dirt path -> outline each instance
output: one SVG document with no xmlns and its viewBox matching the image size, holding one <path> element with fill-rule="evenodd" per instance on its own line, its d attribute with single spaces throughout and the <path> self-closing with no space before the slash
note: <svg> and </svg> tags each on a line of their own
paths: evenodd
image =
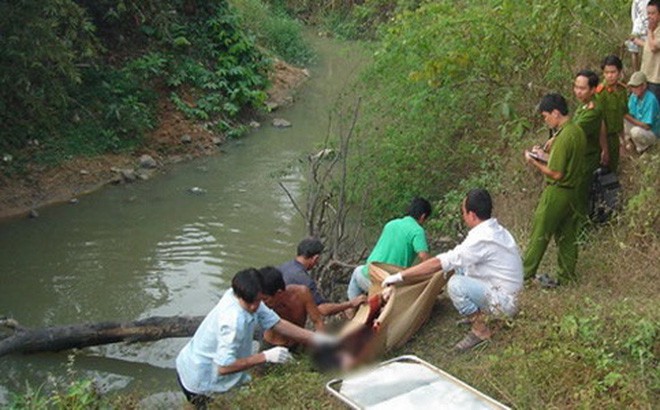
<svg viewBox="0 0 660 410">
<path fill-rule="evenodd" d="M 136 169 L 139 165 L 139 158 L 146 153 L 157 162 L 159 169 L 172 163 L 189 160 L 197 157 L 218 154 L 218 147 L 224 141 L 222 137 L 209 131 L 201 124 L 186 118 L 180 112 L 175 110 L 169 101 L 164 101 L 159 108 L 159 126 L 146 137 L 144 147 L 131 154 L 121 155 L 108 154 L 90 158 L 76 158 L 52 168 L 45 169 L 32 167 L 25 176 L 9 178 L 0 174 L 0 221 L 8 218 L 38 215 L 37 209 L 52 204 L 74 201 L 82 195 L 92 192 L 110 183 L 122 183 L 126 181 L 121 171 Z M 277 60 L 271 80 L 272 85 L 268 92 L 268 104 L 280 106 L 293 103 L 293 93 L 308 77 L 307 71 Z M 190 136 L 189 142 L 181 142 L 184 135 Z"/>
</svg>

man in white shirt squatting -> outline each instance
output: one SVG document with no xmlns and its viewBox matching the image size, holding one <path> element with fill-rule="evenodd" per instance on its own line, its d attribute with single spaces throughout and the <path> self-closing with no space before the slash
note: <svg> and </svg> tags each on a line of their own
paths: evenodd
<svg viewBox="0 0 660 410">
<path fill-rule="evenodd" d="M 288 338 L 307 344 L 319 345 L 333 343 L 335 338 L 325 334 L 311 332 L 282 319 L 262 302 L 264 295 L 273 295 L 277 290 L 265 289 L 261 273 L 252 267 L 237 273 L 232 280 L 231 289 L 227 290 L 219 302 L 206 316 L 191 339 L 180 352 L 176 360 L 176 368 L 178 381 L 188 401 L 198 408 L 205 408 L 212 394 L 226 392 L 250 380 L 245 370 L 265 362 L 284 363 L 292 357 L 286 347 L 276 347 L 253 354 L 252 341 L 255 327 L 258 322 L 264 330 L 273 329 Z"/>
<path fill-rule="evenodd" d="M 488 191 L 480 188 L 469 191 L 462 203 L 462 212 L 463 220 L 470 230 L 464 241 L 453 249 L 389 277 L 382 282 L 383 287 L 399 283 L 411 278 L 429 275 L 440 270 L 444 272 L 456 271 L 447 284 L 447 290 L 450 298 L 460 314 L 467 317 L 472 325 L 471 329 L 463 339 L 454 346 L 457 350 L 466 351 L 489 339 L 492 334 L 485 321 L 485 314 L 504 314 L 511 317 L 517 312 L 516 301 L 523 284 L 523 268 L 519 248 L 511 234 L 492 217 L 492 200 Z"/>
</svg>

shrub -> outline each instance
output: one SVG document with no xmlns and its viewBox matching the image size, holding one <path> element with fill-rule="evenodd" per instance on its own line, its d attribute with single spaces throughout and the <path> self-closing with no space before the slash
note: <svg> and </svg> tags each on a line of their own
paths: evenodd
<svg viewBox="0 0 660 410">
<path fill-rule="evenodd" d="M 76 155 L 93 155 L 134 149 L 156 122 L 155 113 L 158 95 L 171 96 L 176 106 L 189 116 L 206 120 L 218 120 L 230 125 L 229 133 L 236 133 L 233 129 L 241 110 L 262 106 L 270 63 L 241 26 L 235 10 L 225 1 L 202 2 L 114 0 L 98 2 L 49 1 L 43 2 L 30 1 L 17 3 L 5 2 L 0 5 L 0 23 L 4 29 L 0 41 L 4 59 L 0 71 L 0 116 L 4 126 L 0 133 L 0 154 L 6 159 L 0 165 L 5 173 L 16 172 L 33 157 L 44 163 L 52 164 Z"/>
<path fill-rule="evenodd" d="M 616 38 L 622 28 L 615 25 L 603 28 L 602 20 L 616 21 L 615 16 L 625 16 L 627 5 L 622 2 L 599 4 L 558 0 L 528 3 L 493 0 L 485 3 L 428 2 L 399 14 L 383 29 L 382 43 L 375 53 L 374 64 L 365 75 L 362 89 L 366 110 L 360 124 L 359 154 L 352 165 L 358 196 L 368 195 L 374 215 L 387 214 L 400 207 L 402 201 L 414 194 L 437 197 L 454 188 L 459 180 L 470 174 L 492 170 L 491 182 L 505 176 L 488 167 L 494 162 L 505 164 L 507 160 L 488 161 L 500 157 L 507 147 L 520 141 L 539 120 L 533 108 L 541 95 L 550 90 L 558 90 L 569 96 L 573 70 L 590 61 L 595 67 L 611 46 L 602 37 Z"/>
<path fill-rule="evenodd" d="M 255 36 L 257 43 L 280 58 L 294 64 L 303 65 L 308 64 L 313 61 L 315 57 L 314 53 L 305 41 L 302 35 L 303 28 L 302 24 L 290 17 L 281 5 L 270 6 L 261 0 L 233 0 L 232 3 L 238 12 L 243 26 Z"/>
</svg>

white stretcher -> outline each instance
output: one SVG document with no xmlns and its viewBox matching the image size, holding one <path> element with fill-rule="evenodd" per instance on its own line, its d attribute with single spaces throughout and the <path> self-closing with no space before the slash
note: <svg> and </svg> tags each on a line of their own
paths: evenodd
<svg viewBox="0 0 660 410">
<path fill-rule="evenodd" d="M 394 409 L 398 410 L 415 409 L 458 409 L 462 410 L 481 409 L 509 409 L 509 408 L 438 368 L 412 355 L 404 355 L 381 363 L 371 369 L 359 371 L 344 378 L 333 379 L 326 384 L 326 390 L 351 408 L 375 410 Z"/>
</svg>

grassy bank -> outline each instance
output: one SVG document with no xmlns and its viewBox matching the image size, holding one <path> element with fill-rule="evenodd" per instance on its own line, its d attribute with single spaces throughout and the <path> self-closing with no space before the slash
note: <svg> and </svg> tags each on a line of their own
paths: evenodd
<svg viewBox="0 0 660 410">
<path fill-rule="evenodd" d="M 580 282 L 549 291 L 529 284 L 525 287 L 520 304 L 521 312 L 513 321 L 499 324 L 502 328 L 489 343 L 469 353 L 460 354 L 451 349 L 467 330 L 455 324 L 459 317 L 446 295 L 437 303 L 427 324 L 402 348 L 389 353 L 383 360 L 405 354 L 414 354 L 512 407 L 522 409 L 606 408 L 611 409 L 628 408 L 653 409 L 660 403 L 660 378 L 658 372 L 658 334 L 660 309 L 657 281 L 659 277 L 657 262 L 660 252 L 657 237 L 657 216 L 638 215 L 630 208 L 628 213 L 607 224 L 593 228 L 581 247 L 578 265 Z M 337 375 L 317 373 L 303 355 L 298 363 L 270 369 L 256 381 L 232 397 L 220 397 L 216 408 L 344 408 L 324 390 L 325 383 Z M 524 247 L 530 228 L 530 214 L 541 191 L 534 178 L 527 174 L 525 183 L 515 178 L 502 182 L 495 199 L 496 215 Z M 657 176 L 660 171 L 658 153 L 641 157 L 624 158 L 623 175 L 642 174 Z M 627 203 L 631 204 L 642 186 L 625 177 Z M 555 264 L 555 249 L 551 246 L 541 268 L 548 272 Z M 444 232 L 435 231 L 430 235 L 436 238 Z M 517 166 L 525 174 L 521 159 Z M 459 201 L 453 203 L 457 214 Z"/>
</svg>

